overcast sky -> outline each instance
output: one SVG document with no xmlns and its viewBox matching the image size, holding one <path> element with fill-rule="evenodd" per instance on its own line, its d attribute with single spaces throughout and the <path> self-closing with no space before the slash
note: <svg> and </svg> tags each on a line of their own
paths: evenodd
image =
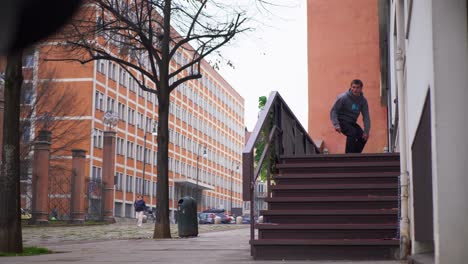
<svg viewBox="0 0 468 264">
<path fill-rule="evenodd" d="M 223 56 L 233 62 L 235 68 L 223 67 L 219 70 L 221 74 L 245 100 L 245 124 L 250 132 L 253 129 L 257 120 L 258 108 L 258 97 L 265 95 L 267 98 L 271 91 L 278 91 L 307 130 L 307 112 L 308 108 L 307 93 L 307 36 L 306 1 L 300 0 L 287 0 L 287 7 L 269 8 L 270 13 L 263 11 L 259 12 L 255 5 L 248 10 L 261 22 L 255 24 L 256 30 L 239 37 L 230 45 L 221 49 Z"/>
</svg>

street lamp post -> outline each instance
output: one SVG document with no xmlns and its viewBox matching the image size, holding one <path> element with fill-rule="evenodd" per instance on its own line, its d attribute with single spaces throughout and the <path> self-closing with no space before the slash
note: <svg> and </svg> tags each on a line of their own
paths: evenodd
<svg viewBox="0 0 468 264">
<path fill-rule="evenodd" d="M 199 179 L 199 167 L 200 149 L 200 145 L 198 145 L 197 153 L 196 166 L 197 167 L 196 174 L 196 186 L 195 193 L 197 204 L 198 202 L 198 197 Z M 203 157 L 206 157 L 207 154 L 206 145 L 204 145 L 203 152 Z"/>
<path fill-rule="evenodd" d="M 234 169 L 237 172 L 239 169 L 239 165 L 236 164 L 234 167 L 235 162 L 233 162 L 231 169 L 231 173 L 230 190 L 230 214 L 232 215 L 233 198 L 233 181 Z"/>
<path fill-rule="evenodd" d="M 144 140 L 143 153 L 144 151 L 143 161 L 142 180 L 142 198 L 144 198 L 145 192 L 145 180 L 146 162 L 147 157 L 146 152 L 146 143 L 147 137 L 146 135 L 148 131 L 147 130 L 148 125 L 145 126 L 144 135 Z M 153 127 L 152 135 L 155 136 L 157 135 L 156 123 Z M 151 120 L 150 122 L 150 127 L 151 125 Z"/>
</svg>

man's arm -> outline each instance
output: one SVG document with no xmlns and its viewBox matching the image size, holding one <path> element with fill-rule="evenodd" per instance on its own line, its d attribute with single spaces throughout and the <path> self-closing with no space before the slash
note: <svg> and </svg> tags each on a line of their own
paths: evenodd
<svg viewBox="0 0 468 264">
<path fill-rule="evenodd" d="M 342 108 L 343 102 L 342 98 L 340 97 L 338 97 L 331 109 L 330 114 L 330 118 L 332 123 L 334 127 L 337 132 L 341 133 L 341 129 L 340 126 L 338 119 L 338 113 L 341 108 Z"/>
</svg>

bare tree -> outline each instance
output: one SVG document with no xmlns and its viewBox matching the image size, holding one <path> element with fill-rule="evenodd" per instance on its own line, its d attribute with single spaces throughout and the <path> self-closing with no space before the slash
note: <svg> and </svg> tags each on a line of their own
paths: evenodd
<svg viewBox="0 0 468 264">
<path fill-rule="evenodd" d="M 21 102 L 21 140 L 21 160 L 25 159 L 29 153 L 36 138 L 34 132 L 32 138 L 28 137 L 33 127 L 36 130 L 44 129 L 52 132 L 51 142 L 55 143 L 51 146 L 51 155 L 68 155 L 72 148 L 90 136 L 90 132 L 82 130 L 81 121 L 81 117 L 86 115 L 86 112 L 91 110 L 84 108 L 83 99 L 79 98 L 77 90 L 67 86 L 59 88 L 53 80 L 56 72 L 52 71 L 47 74 L 47 77 L 40 81 L 35 89 L 30 81 L 23 83 Z"/>
<path fill-rule="evenodd" d="M 159 102 L 158 151 L 157 169 L 158 173 L 157 198 L 157 208 L 154 238 L 170 238 L 168 178 L 169 108 L 171 92 L 182 83 L 202 77 L 201 66 L 205 57 L 211 54 L 230 41 L 238 34 L 247 30 L 245 14 L 226 2 L 201 0 L 89 0 L 63 33 L 66 39 L 62 39 L 59 48 L 66 51 L 67 55 L 59 55 L 49 56 L 50 60 L 64 60 L 77 61 L 84 64 L 96 60 L 105 60 L 117 63 L 131 76 L 142 90 L 156 94 Z M 189 55 L 190 59 L 179 63 L 173 71 L 170 66 L 172 60 L 183 52 Z"/>
<path fill-rule="evenodd" d="M 5 105 L 4 111 L 3 130 L 2 159 L 0 169 L 0 252 L 14 252 L 18 253 L 23 251 L 20 215 L 20 172 L 19 159 L 20 145 L 19 138 L 20 118 L 19 114 L 21 85 L 23 80 L 22 69 L 22 51 L 17 51 L 7 55 L 7 63 L 5 75 L 4 93 Z"/>
<path fill-rule="evenodd" d="M 90 137 L 90 131 L 83 131 L 82 123 L 86 121 L 80 119 L 90 110 L 84 108 L 83 100 L 79 98 L 77 90 L 65 84 L 58 85 L 52 80 L 55 75 L 55 71 L 50 71 L 44 78 L 38 82 L 37 87 L 33 87 L 33 80 L 26 80 L 23 84 L 21 95 L 20 148 L 20 156 L 22 193 L 28 197 L 28 188 L 31 183 L 31 178 L 29 172 L 32 167 L 32 154 L 33 146 L 36 141 L 39 130 L 47 130 L 51 132 L 51 145 L 50 154 L 53 160 L 55 156 L 66 156 L 70 155 L 72 148 L 76 148 L 79 144 Z M 70 166 L 70 161 L 66 159 L 55 159 L 49 166 L 50 177 L 62 179 L 71 175 Z M 53 186 L 65 193 L 69 193 L 70 186 Z M 64 203 L 60 209 L 62 213 L 69 209 L 69 205 Z M 59 184 L 65 181 L 54 181 Z"/>
</svg>

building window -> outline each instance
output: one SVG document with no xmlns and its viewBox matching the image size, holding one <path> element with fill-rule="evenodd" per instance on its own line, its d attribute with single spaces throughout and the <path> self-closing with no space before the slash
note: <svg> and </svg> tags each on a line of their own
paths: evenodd
<svg viewBox="0 0 468 264">
<path fill-rule="evenodd" d="M 105 110 L 104 109 L 103 101 L 104 95 L 104 94 L 98 91 L 96 91 L 95 94 L 95 108 L 101 111 Z"/>
<path fill-rule="evenodd" d="M 148 180 L 145 180 L 144 189 L 145 189 L 144 193 L 147 195 L 151 194 L 150 193 L 150 186 L 151 188 L 150 183 L 152 183 Z"/>
<path fill-rule="evenodd" d="M 93 146 L 97 148 L 102 148 L 103 146 L 103 132 L 101 130 L 95 129 L 94 128 L 93 137 Z"/>
<path fill-rule="evenodd" d="M 133 192 L 133 176 L 127 175 L 126 178 L 126 192 Z"/>
<path fill-rule="evenodd" d="M 24 121 L 26 122 L 21 122 L 21 141 L 24 143 L 26 143 L 30 141 L 31 139 L 31 125 L 29 121 Z"/>
<path fill-rule="evenodd" d="M 127 152 L 127 158 L 132 158 L 132 159 L 134 158 L 133 151 L 134 143 L 129 141 L 127 141 L 127 149 L 126 154 Z"/>
<path fill-rule="evenodd" d="M 134 110 L 130 108 L 128 108 L 128 116 L 127 114 L 128 119 L 128 123 L 132 125 L 134 125 L 134 118 L 135 110 Z"/>
<path fill-rule="evenodd" d="M 121 173 L 117 172 L 116 175 L 116 179 L 115 184 L 116 190 L 122 190 L 123 186 L 122 180 L 123 178 L 123 173 Z"/>
<path fill-rule="evenodd" d="M 116 80 L 116 65 L 112 63 L 111 66 L 112 70 L 110 76 L 110 77 L 112 80 Z"/>
<path fill-rule="evenodd" d="M 152 182 L 152 186 L 153 192 L 152 193 L 153 197 L 155 197 L 157 193 L 157 183 L 156 182 Z"/>
<path fill-rule="evenodd" d="M 112 98 L 108 96 L 107 99 L 107 109 L 105 110 L 112 112 L 114 112 L 115 99 Z"/>
<path fill-rule="evenodd" d="M 100 60 L 98 61 L 97 62 L 97 71 L 103 74 L 105 74 L 105 62 L 104 60 Z"/>
<path fill-rule="evenodd" d="M 21 99 L 20 103 L 28 105 L 32 103 L 33 91 L 33 87 L 32 83 L 28 82 L 29 83 L 24 83 L 21 90 Z"/>
<path fill-rule="evenodd" d="M 138 94 L 140 97 L 144 97 L 144 90 L 140 88 L 138 90 Z"/>
<path fill-rule="evenodd" d="M 125 121 L 125 106 L 124 104 L 119 102 L 118 105 L 118 110 L 117 108 L 118 114 L 119 119 Z"/>
<path fill-rule="evenodd" d="M 141 178 L 136 177 L 135 180 L 135 193 L 141 193 Z"/>
<path fill-rule="evenodd" d="M 102 178 L 102 168 L 94 166 L 92 168 L 92 172 L 91 181 L 97 182 L 101 182 Z"/>
<path fill-rule="evenodd" d="M 143 114 L 139 113 L 137 113 L 137 127 L 143 129 L 143 123 L 144 121 Z"/>
<path fill-rule="evenodd" d="M 116 141 L 116 151 L 118 155 L 124 155 L 124 141 L 126 141 L 122 138 L 118 137 Z"/>
</svg>

